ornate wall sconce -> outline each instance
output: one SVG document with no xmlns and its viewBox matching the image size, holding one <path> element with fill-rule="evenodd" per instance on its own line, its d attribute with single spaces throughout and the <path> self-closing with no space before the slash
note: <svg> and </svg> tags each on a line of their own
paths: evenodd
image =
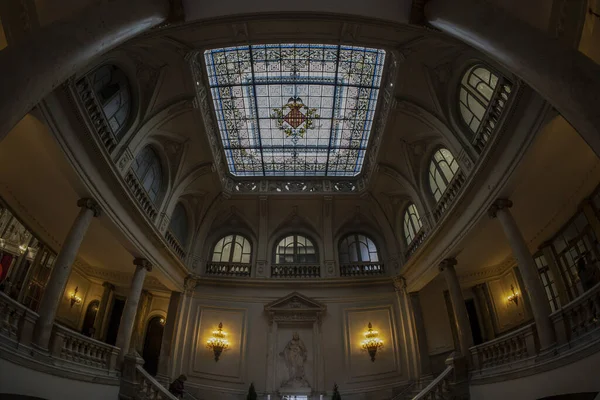
<svg viewBox="0 0 600 400">
<path fill-rule="evenodd" d="M 164 326 L 166 322 L 166 321 L 164 317 L 160 317 L 159 321 L 160 325 Z"/>
<path fill-rule="evenodd" d="M 74 290 L 73 294 L 72 292 L 69 298 L 70 299 L 70 303 L 71 309 L 75 304 L 79 304 L 82 302 L 82 298 L 81 297 L 77 295 L 78 291 L 78 287 L 77 286 Z"/>
<path fill-rule="evenodd" d="M 370 357 L 372 362 L 374 362 L 377 351 L 383 347 L 383 341 L 378 337 L 379 335 L 378 331 L 374 330 L 370 321 L 368 325 L 368 330 L 364 332 L 365 339 L 362 343 L 362 349 L 367 351 Z"/>
<path fill-rule="evenodd" d="M 514 302 L 516 306 L 518 306 L 519 298 L 519 293 L 515 291 L 514 285 L 511 284 L 511 288 L 512 294 L 507 297 L 507 300 L 510 302 Z"/>
<path fill-rule="evenodd" d="M 226 333 L 222 330 L 223 326 L 222 321 L 218 326 L 217 330 L 213 331 L 212 336 L 207 342 L 206 346 L 213 351 L 215 362 L 218 362 L 219 358 L 223 351 L 229 349 L 229 344 L 226 338 Z"/>
</svg>

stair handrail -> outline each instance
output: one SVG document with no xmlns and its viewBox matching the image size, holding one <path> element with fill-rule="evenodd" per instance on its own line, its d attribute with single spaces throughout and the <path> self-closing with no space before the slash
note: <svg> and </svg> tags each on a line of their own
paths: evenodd
<svg viewBox="0 0 600 400">
<path fill-rule="evenodd" d="M 412 382 L 404 388 L 390 400 L 400 400 L 404 399 L 404 397 L 408 392 L 410 390 L 417 384 L 417 381 L 414 381 Z"/>
<path fill-rule="evenodd" d="M 448 376 L 454 368 L 454 365 L 450 365 L 424 389 L 411 400 L 419 400 L 423 399 L 441 384 Z"/>
</svg>

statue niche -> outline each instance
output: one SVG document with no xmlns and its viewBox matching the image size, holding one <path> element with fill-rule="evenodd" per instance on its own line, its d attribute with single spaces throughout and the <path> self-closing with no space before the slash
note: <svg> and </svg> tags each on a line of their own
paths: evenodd
<svg viewBox="0 0 600 400">
<path fill-rule="evenodd" d="M 287 381 L 282 382 L 282 387 L 290 387 L 294 388 L 303 387 L 310 387 L 305 375 L 304 368 L 304 364 L 307 359 L 307 350 L 305 344 L 300 338 L 297 332 L 294 332 L 292 339 L 287 344 L 284 349 L 279 355 L 284 358 L 285 364 L 288 370 L 289 378 Z"/>
</svg>

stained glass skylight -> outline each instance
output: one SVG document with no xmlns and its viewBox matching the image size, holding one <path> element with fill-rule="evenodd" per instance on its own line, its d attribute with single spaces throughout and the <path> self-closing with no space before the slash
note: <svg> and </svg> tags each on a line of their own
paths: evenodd
<svg viewBox="0 0 600 400">
<path fill-rule="evenodd" d="M 209 83 L 223 147 L 230 172 L 235 176 L 357 176 L 361 171 L 375 112 L 385 58 L 385 50 L 348 46 L 303 44 L 276 44 L 231 47 L 208 50 L 204 53 Z"/>
</svg>

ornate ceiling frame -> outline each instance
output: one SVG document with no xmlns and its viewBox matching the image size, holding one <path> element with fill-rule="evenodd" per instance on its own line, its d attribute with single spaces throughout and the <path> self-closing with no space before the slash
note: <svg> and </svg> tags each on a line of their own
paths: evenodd
<svg viewBox="0 0 600 400">
<path fill-rule="evenodd" d="M 349 178 L 315 177 L 303 177 L 299 178 L 287 177 L 256 177 L 246 178 L 236 177 L 229 173 L 225 156 L 221 143 L 219 132 L 203 62 L 203 50 L 196 50 L 186 54 L 186 59 L 190 66 L 196 90 L 196 94 L 193 104 L 194 108 L 199 109 L 201 113 L 206 133 L 214 159 L 214 168 L 222 185 L 223 192 L 230 194 L 313 194 L 318 193 L 341 194 L 358 194 L 366 191 L 371 177 L 377 166 L 377 156 L 390 112 L 395 102 L 393 85 L 395 81 L 400 56 L 387 48 L 387 58 L 381 83 L 380 94 L 361 173 L 355 177 Z"/>
</svg>

